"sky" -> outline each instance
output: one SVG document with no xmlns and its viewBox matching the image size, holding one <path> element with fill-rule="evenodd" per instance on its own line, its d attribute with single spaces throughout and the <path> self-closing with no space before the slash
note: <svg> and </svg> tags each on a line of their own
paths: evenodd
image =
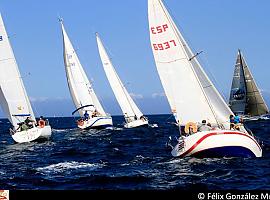
<svg viewBox="0 0 270 200">
<path fill-rule="evenodd" d="M 159 78 L 154 61 L 149 39 L 147 11 L 147 0 L 128 1 L 124 0 L 48 0 L 44 1 L 28 0 L 0 0 L 0 11 L 2 15 L 26 90 L 31 100 L 34 112 L 38 115 L 51 116 L 70 116 L 75 108 L 69 92 L 65 75 L 61 29 L 58 19 L 59 16 L 63 18 L 66 30 L 82 64 L 105 110 L 112 115 L 121 115 L 121 111 L 106 77 L 98 52 L 95 35 L 97 31 L 108 50 L 115 68 L 122 81 L 144 114 L 162 114 L 171 113 Z M 194 53 L 204 51 L 199 57 L 201 64 L 222 95 L 228 100 L 235 62 L 238 49 L 241 49 L 252 73 L 268 105 L 270 105 L 269 63 L 270 47 L 270 1 L 266 0 L 257 1 L 253 0 L 164 0 L 164 3 L 175 21 L 178 27 Z M 0 117 L 5 116 L 0 110 Z"/>
</svg>

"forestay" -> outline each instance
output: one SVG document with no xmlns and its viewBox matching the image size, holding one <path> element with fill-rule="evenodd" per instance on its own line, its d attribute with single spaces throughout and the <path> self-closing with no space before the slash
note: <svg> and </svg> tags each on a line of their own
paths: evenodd
<svg viewBox="0 0 270 200">
<path fill-rule="evenodd" d="M 177 111 L 177 119 L 181 125 L 191 121 L 200 122 L 205 119 L 214 124 L 222 124 L 228 127 L 228 119 L 230 114 L 233 114 L 224 100 L 218 92 L 200 65 L 196 57 L 197 54 L 193 54 L 169 14 L 161 0 L 148 0 L 148 12 L 150 35 L 151 44 L 158 72 L 172 111 Z"/>
<path fill-rule="evenodd" d="M 31 116 L 33 120 L 36 120 L 28 97 L 23 83 L 22 77 L 20 74 L 16 61 L 12 48 L 10 44 L 1 14 L 0 15 L 0 100 L 1 106 L 3 110 L 14 127 L 17 129 L 19 123 L 25 120 L 27 116 Z"/>
<path fill-rule="evenodd" d="M 93 88 L 87 77 L 85 72 L 80 62 L 71 42 L 66 32 L 62 20 L 61 22 L 62 32 L 63 36 L 64 50 L 64 58 L 66 74 L 67 79 L 70 92 L 74 103 L 77 109 L 86 105 L 94 105 L 96 109 L 101 115 L 106 116 L 106 114 L 93 89 Z M 92 107 L 84 107 L 83 109 L 79 110 L 80 116 L 82 117 L 85 111 L 90 109 L 91 112 L 93 112 Z"/>
<path fill-rule="evenodd" d="M 104 67 L 105 72 L 113 91 L 120 106 L 124 115 L 126 115 L 126 117 L 131 117 L 137 116 L 138 119 L 143 115 L 129 94 L 126 89 L 115 70 L 111 61 L 98 34 L 96 34 L 97 41 L 100 57 L 103 64 L 103 69 Z"/>
</svg>

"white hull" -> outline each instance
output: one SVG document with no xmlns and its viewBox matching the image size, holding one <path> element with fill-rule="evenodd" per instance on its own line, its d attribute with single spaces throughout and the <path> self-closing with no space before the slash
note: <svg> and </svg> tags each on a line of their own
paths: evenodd
<svg viewBox="0 0 270 200">
<path fill-rule="evenodd" d="M 247 133 L 237 131 L 225 130 L 216 130 L 212 131 L 199 132 L 194 134 L 187 137 L 183 137 L 183 140 L 179 140 L 178 144 L 174 148 L 171 153 L 175 157 L 184 157 L 188 156 L 199 157 L 262 157 L 262 150 L 260 146 L 253 136 L 252 136 Z"/>
<path fill-rule="evenodd" d="M 30 142 L 39 139 L 49 139 L 52 131 L 50 126 L 46 126 L 42 128 L 38 127 L 35 127 L 30 129 L 26 131 L 16 132 L 13 134 L 12 133 L 12 138 L 13 138 L 15 142 L 20 143 Z"/>
<path fill-rule="evenodd" d="M 137 121 L 133 121 L 125 124 L 124 127 L 127 128 L 133 128 L 143 126 L 147 126 L 148 124 L 148 120 L 135 120 Z"/>
<path fill-rule="evenodd" d="M 86 121 L 85 122 L 84 120 L 82 125 L 78 124 L 78 127 L 81 129 L 99 129 L 103 128 L 112 127 L 113 125 L 112 118 L 110 117 L 104 117 L 100 116 L 102 117 L 97 117 L 91 118 Z"/>
</svg>

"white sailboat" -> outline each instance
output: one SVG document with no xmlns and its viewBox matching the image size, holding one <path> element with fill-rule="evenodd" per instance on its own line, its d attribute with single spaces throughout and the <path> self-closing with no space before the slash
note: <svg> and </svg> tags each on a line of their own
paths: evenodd
<svg viewBox="0 0 270 200">
<path fill-rule="evenodd" d="M 148 0 L 148 13 L 150 36 L 152 49 L 158 72 L 169 103 L 178 123 L 181 127 L 185 127 L 185 133 L 180 129 L 180 137 L 177 143 L 173 148 L 172 155 L 176 157 L 194 156 L 197 157 L 262 157 L 262 150 L 260 146 L 253 136 L 248 133 L 242 125 L 240 131 L 234 130 L 230 130 L 229 116 L 233 114 L 228 106 L 206 74 L 197 59 L 198 54 L 193 54 L 191 50 L 176 26 L 168 11 L 161 0 Z M 212 124 L 212 129 L 208 131 L 197 131 L 198 126 L 203 119 Z M 193 129 L 194 134 L 189 134 L 190 129 Z"/>
<path fill-rule="evenodd" d="M 269 110 L 257 85 L 241 51 L 239 49 L 236 61 L 230 94 L 229 105 L 232 111 L 236 114 L 236 113 L 240 115 L 247 120 L 257 120 L 261 118 L 265 118 L 265 115 L 269 113 Z"/>
<path fill-rule="evenodd" d="M 84 129 L 93 129 L 110 128 L 113 124 L 111 116 L 105 112 L 95 93 L 91 84 L 88 79 L 75 51 L 71 42 L 65 30 L 62 19 L 61 21 L 61 25 L 63 37 L 64 55 L 64 60 L 67 79 L 68 84 L 71 96 L 76 107 L 76 110 L 72 114 L 78 112 L 81 117 L 77 122 L 79 128 Z M 85 112 L 89 113 L 89 118 L 84 117 Z"/>
<path fill-rule="evenodd" d="M 124 86 L 115 70 L 111 61 L 98 34 L 96 34 L 97 42 L 100 56 L 105 72 L 113 91 L 116 98 L 121 108 L 125 118 L 126 123 L 125 123 L 124 127 L 127 128 L 132 128 L 142 126 L 148 126 L 148 120 L 142 113 L 137 106 Z"/>
<path fill-rule="evenodd" d="M 39 139 L 48 139 L 51 135 L 51 128 L 49 124 L 36 125 L 36 120 L 28 97 L 24 86 L 22 78 L 19 71 L 13 51 L 11 46 L 9 40 L 4 24 L 1 14 L 0 15 L 0 99 L 1 107 L 11 123 L 13 127 L 10 131 L 11 135 L 15 142 L 19 143 L 30 142 Z M 29 127 L 22 123 L 29 117 L 34 121 L 33 126 Z"/>
</svg>

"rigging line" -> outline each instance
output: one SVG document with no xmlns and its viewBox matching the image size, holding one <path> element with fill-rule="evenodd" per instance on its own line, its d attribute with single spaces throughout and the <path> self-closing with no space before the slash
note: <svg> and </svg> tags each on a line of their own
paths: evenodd
<svg viewBox="0 0 270 200">
<path fill-rule="evenodd" d="M 1 59 L 0 58 L 0 62 L 10 60 L 14 60 L 14 58 L 12 57 L 9 58 Z"/>
<path fill-rule="evenodd" d="M 97 110 L 97 111 L 101 113 L 101 110 L 99 110 L 97 108 L 97 105 L 101 105 L 100 106 L 103 111 L 104 111 L 105 115 L 107 115 L 106 110 L 105 112 L 103 104 L 102 102 L 100 97 L 99 99 L 99 97 L 95 92 L 93 86 L 93 80 L 91 80 L 91 83 L 89 80 L 90 86 L 91 87 L 88 87 L 90 95 L 92 99 L 92 101 L 94 105 L 95 109 L 97 109 Z M 97 100 L 97 102 L 95 102 L 93 101 Z M 95 103 L 97 103 L 97 104 L 96 106 Z"/>
<path fill-rule="evenodd" d="M 259 110 L 257 100 L 258 102 L 256 92 L 254 89 L 254 84 L 252 82 L 253 81 L 255 80 L 253 78 L 249 79 L 251 80 L 252 93 L 255 99 L 255 102 L 257 103 L 254 104 L 256 108 L 257 113 L 259 113 Z"/>
<path fill-rule="evenodd" d="M 99 101 L 102 108 L 104 110 L 105 116 L 111 116 L 111 114 L 106 112 L 108 109 L 109 108 L 105 105 L 107 104 L 104 104 L 104 102 L 103 98 L 100 98 L 102 97 L 96 94 L 98 101 Z"/>
<path fill-rule="evenodd" d="M 181 60 L 186 60 L 186 58 L 180 58 L 182 59 L 177 59 L 170 61 L 165 62 L 159 61 L 156 62 L 160 63 L 171 63 Z"/>
<path fill-rule="evenodd" d="M 37 110 L 35 106 L 32 106 L 32 108 L 37 115 L 38 116 L 40 116 L 38 111 Z M 35 121 L 37 120 L 35 119 L 34 119 Z"/>
<path fill-rule="evenodd" d="M 25 86 L 23 82 L 23 77 L 21 77 L 21 75 L 19 71 L 18 67 L 15 67 L 18 69 L 16 69 L 18 74 L 20 77 L 19 76 L 19 81 L 21 84 L 22 89 L 23 91 L 26 104 L 26 105 L 28 108 L 28 110 L 33 112 L 33 109 L 29 98 L 26 91 Z M 36 120 L 35 118 L 34 120 Z"/>
<path fill-rule="evenodd" d="M 125 89 L 125 88 L 123 84 L 121 84 L 121 86 L 123 90 L 129 104 L 131 108 L 134 115 L 135 117 L 136 115 L 136 114 L 134 110 L 128 97 L 125 91 L 128 91 L 123 89 Z M 120 78 L 119 77 L 119 79 L 120 79 Z"/>
<path fill-rule="evenodd" d="M 203 57 L 205 58 L 199 57 L 201 62 L 205 65 L 203 66 L 206 66 L 206 68 L 205 68 L 207 72 L 211 78 L 213 82 L 219 89 L 220 90 L 218 90 L 224 100 L 227 99 L 225 94 L 224 93 L 221 89 L 222 88 L 221 86 L 213 74 L 210 69 L 211 69 L 211 66 L 206 56 Z M 213 86 L 212 84 L 210 87 Z M 205 63 L 204 61 L 205 59 Z"/>
<path fill-rule="evenodd" d="M 204 52 L 202 51 L 199 52 L 195 54 L 195 55 L 190 58 L 189 57 L 189 61 L 190 61 L 202 53 Z"/>
</svg>

